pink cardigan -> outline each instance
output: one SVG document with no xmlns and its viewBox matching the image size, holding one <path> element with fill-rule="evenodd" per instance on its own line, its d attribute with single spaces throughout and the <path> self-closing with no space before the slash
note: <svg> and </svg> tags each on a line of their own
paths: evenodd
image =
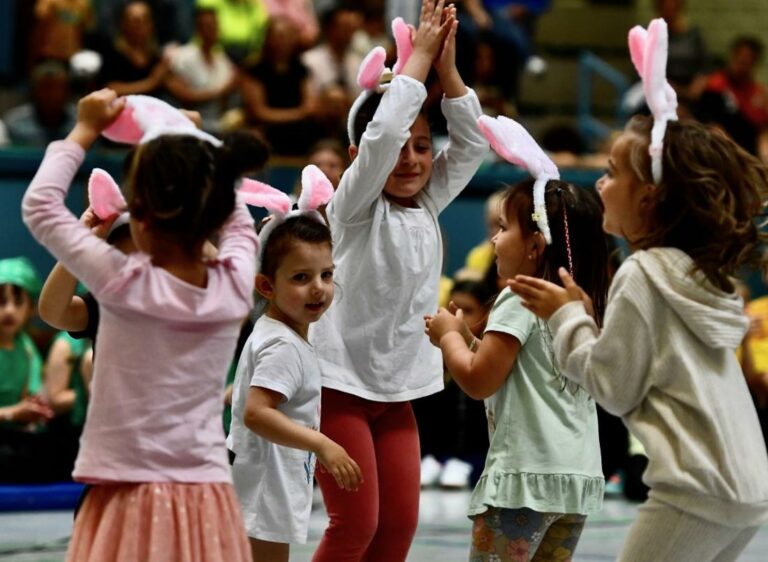
<svg viewBox="0 0 768 562">
<path fill-rule="evenodd" d="M 194 287 L 153 265 L 148 255 L 142 253 L 126 256 L 91 233 L 65 206 L 64 200 L 70 184 L 86 153 L 76 142 L 60 141 L 52 143 L 22 202 L 23 219 L 36 239 L 92 291 L 100 305 L 99 335 L 88 414 L 74 471 L 75 479 L 88 482 L 122 481 L 127 482 L 231 482 L 222 424 L 224 380 L 234 352 L 240 324 L 251 308 L 257 241 L 252 219 L 240 201 L 220 234 L 219 259 L 209 263 L 207 288 Z"/>
</svg>

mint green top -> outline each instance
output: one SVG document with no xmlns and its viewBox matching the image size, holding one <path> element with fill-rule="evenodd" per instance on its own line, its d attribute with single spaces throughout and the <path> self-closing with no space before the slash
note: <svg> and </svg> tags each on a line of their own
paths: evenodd
<svg viewBox="0 0 768 562">
<path fill-rule="evenodd" d="M 71 366 L 71 370 L 68 388 L 74 390 L 75 394 L 75 400 L 70 415 L 70 423 L 74 426 L 78 427 L 84 424 L 87 410 L 88 396 L 82 376 L 81 369 L 81 363 L 83 355 L 88 349 L 90 345 L 90 340 L 73 338 L 66 332 L 59 332 L 53 341 L 63 340 L 67 342 L 70 348 L 70 355 L 69 362 Z"/>
<path fill-rule="evenodd" d="M 501 332 L 515 337 L 521 345 L 515 364 L 503 385 L 485 401 L 490 444 L 484 470 L 473 492 L 468 511 L 470 517 L 484 512 L 490 507 L 515 509 L 525 507 L 539 512 L 588 514 L 601 509 L 605 481 L 602 474 L 596 410 L 594 401 L 584 390 L 563 378 L 554 368 L 551 340 L 545 324 L 523 307 L 519 297 L 506 288 L 501 292 L 492 309 L 485 332 Z"/>
</svg>

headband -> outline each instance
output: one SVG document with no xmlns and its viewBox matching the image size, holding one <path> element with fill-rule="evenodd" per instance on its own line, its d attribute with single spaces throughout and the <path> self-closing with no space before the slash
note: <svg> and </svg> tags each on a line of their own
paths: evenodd
<svg viewBox="0 0 768 562">
<path fill-rule="evenodd" d="M 140 144 L 148 142 L 162 135 L 171 134 L 190 135 L 210 143 L 216 147 L 220 147 L 222 143 L 219 139 L 197 128 L 194 122 L 178 109 L 159 99 L 150 96 L 140 95 L 130 95 L 125 97 L 126 101 L 125 107 L 114 122 L 102 132 L 103 136 L 114 142 L 126 144 Z"/>
<path fill-rule="evenodd" d="M 495 152 L 504 159 L 528 171 L 534 178 L 533 194 L 534 210 L 532 218 L 538 226 L 547 244 L 552 244 L 545 202 L 545 188 L 548 181 L 552 179 L 560 179 L 559 171 L 553 161 L 548 157 L 522 125 L 504 116 L 493 118 L 483 114 L 477 121 L 478 126 Z"/>
<path fill-rule="evenodd" d="M 130 215 L 127 210 L 127 204 L 119 187 L 109 173 L 102 169 L 96 167 L 91 173 L 88 183 L 88 198 L 93 211 L 99 219 L 104 220 L 117 216 L 110 227 L 107 238 L 120 227 L 129 223 Z"/>
<path fill-rule="evenodd" d="M 371 50 L 362 61 L 357 76 L 357 82 L 362 91 L 354 101 L 349 111 L 347 126 L 350 145 L 355 145 L 354 132 L 354 122 L 361 105 L 375 92 L 381 92 L 387 89 L 393 75 L 399 74 L 413 51 L 410 33 L 410 29 L 401 17 L 397 17 L 392 22 L 392 30 L 396 45 L 397 59 L 391 72 L 385 67 L 386 53 L 385 48 L 378 46 Z"/>
<path fill-rule="evenodd" d="M 666 79 L 666 69 L 668 54 L 668 30 L 666 22 L 660 17 L 651 21 L 647 30 L 638 25 L 630 30 L 628 38 L 631 59 L 641 78 L 645 98 L 654 120 L 649 151 L 653 181 L 657 184 L 662 180 L 662 163 L 663 141 L 668 121 L 677 121 L 677 95 Z"/>
<path fill-rule="evenodd" d="M 318 209 L 329 202 L 333 195 L 334 190 L 330 181 L 316 165 L 308 165 L 302 170 L 301 177 L 302 191 L 297 203 L 298 209 L 291 210 L 292 205 L 291 200 L 285 193 L 267 184 L 247 178 L 242 180 L 238 191 L 248 205 L 267 209 L 270 213 L 270 219 L 262 228 L 259 234 L 259 240 L 261 251 L 266 247 L 267 240 L 276 227 L 289 218 L 297 216 L 305 216 L 327 226 L 326 220 Z"/>
</svg>

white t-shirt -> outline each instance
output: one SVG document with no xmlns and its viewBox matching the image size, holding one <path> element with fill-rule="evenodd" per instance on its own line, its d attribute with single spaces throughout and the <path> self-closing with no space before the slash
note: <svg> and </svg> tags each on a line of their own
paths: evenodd
<svg viewBox="0 0 768 562">
<path fill-rule="evenodd" d="M 190 43 L 172 50 L 170 58 L 170 68 L 176 74 L 191 88 L 198 91 L 205 91 L 217 89 L 225 86 L 231 81 L 234 73 L 234 66 L 222 49 L 216 47 L 212 53 L 212 59 L 210 63 L 206 60 L 199 45 Z"/>
<path fill-rule="evenodd" d="M 263 315 L 256 323 L 253 331 L 245 345 L 238 364 L 233 390 L 231 431 L 226 443 L 236 456 L 232 469 L 235 488 L 242 508 L 248 535 L 262 540 L 285 543 L 306 543 L 311 508 L 315 455 L 307 451 L 278 445 L 250 431 L 243 423 L 243 415 L 250 386 L 262 387 L 278 392 L 286 398 L 277 408 L 296 423 L 314 429 L 319 429 L 320 411 L 321 376 L 314 348 L 286 325 Z"/>
<path fill-rule="evenodd" d="M 442 109 L 449 126 L 449 142 L 434 158 L 431 179 L 417 197 L 418 208 L 404 208 L 383 196 L 383 186 L 396 163 L 426 96 L 426 90 L 421 82 L 405 76 L 396 76 L 361 139 L 358 156 L 343 176 L 340 185 L 326 211 L 334 239 L 335 277 L 340 288 L 329 311 L 311 328 L 323 372 L 323 386 L 375 401 L 388 402 L 405 401 L 435 393 L 443 388 L 442 356 L 424 333 L 424 315 L 436 312 L 443 251 L 437 216 L 467 185 L 488 151 L 487 142 L 475 123 L 482 111 L 477 97 L 471 89 L 462 97 L 442 100 Z"/>
</svg>

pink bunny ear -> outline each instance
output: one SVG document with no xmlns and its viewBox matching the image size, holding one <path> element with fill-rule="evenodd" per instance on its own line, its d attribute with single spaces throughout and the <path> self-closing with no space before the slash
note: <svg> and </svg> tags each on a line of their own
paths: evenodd
<svg viewBox="0 0 768 562">
<path fill-rule="evenodd" d="M 333 186 L 330 181 L 320 169 L 314 165 L 307 165 L 302 171 L 301 183 L 302 185 L 302 191 L 298 203 L 298 207 L 300 211 L 315 211 L 319 207 L 328 203 L 334 194 Z"/>
<path fill-rule="evenodd" d="M 96 168 L 91 173 L 88 184 L 88 194 L 90 203 L 96 215 L 103 220 L 122 213 L 126 207 L 126 202 L 118 186 L 111 176 L 103 169 Z"/>
<path fill-rule="evenodd" d="M 631 58 L 632 61 L 639 75 L 643 78 L 644 70 L 644 58 L 647 41 L 647 32 L 643 27 L 636 25 L 629 31 L 628 40 Z"/>
<path fill-rule="evenodd" d="M 364 90 L 373 90 L 378 87 L 380 78 L 385 69 L 386 52 L 384 48 L 379 46 L 371 50 L 363 60 L 358 71 L 357 80 L 358 85 Z"/>
<path fill-rule="evenodd" d="M 238 192 L 242 194 L 244 200 L 248 205 L 265 208 L 272 213 L 278 213 L 285 214 L 289 212 L 291 208 L 291 202 L 289 197 L 281 191 L 273 187 L 261 182 L 247 178 L 243 178 Z"/>
<path fill-rule="evenodd" d="M 134 109 L 131 105 L 126 104 L 126 106 L 114 122 L 102 132 L 103 136 L 111 141 L 126 144 L 138 144 L 143 136 L 144 132 L 139 125 L 135 118 Z"/>
<path fill-rule="evenodd" d="M 408 26 L 405 22 L 402 17 L 397 17 L 392 22 L 392 30 L 396 45 L 397 53 L 397 59 L 392 71 L 395 75 L 399 74 L 402 70 L 413 51 L 410 30 Z"/>
<path fill-rule="evenodd" d="M 515 121 L 501 115 L 495 119 L 483 114 L 477 122 L 481 132 L 485 135 L 494 151 L 506 160 L 527 170 L 535 177 L 545 175 L 551 178 L 559 178 L 559 171 L 553 162 L 539 146 L 524 127 Z"/>
</svg>

